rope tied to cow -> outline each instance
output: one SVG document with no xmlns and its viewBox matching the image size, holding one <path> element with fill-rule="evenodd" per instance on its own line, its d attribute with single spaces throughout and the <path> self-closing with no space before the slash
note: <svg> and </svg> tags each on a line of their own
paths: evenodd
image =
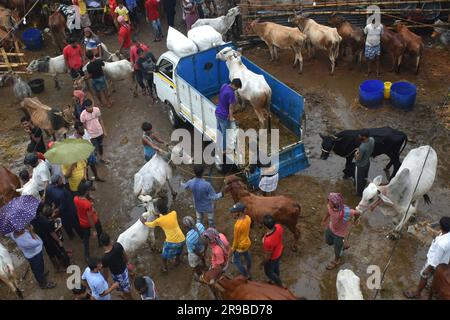
<svg viewBox="0 0 450 320">
<path fill-rule="evenodd" d="M 381 277 L 380 285 L 380 287 L 383 282 L 388 269 L 389 268 L 393 258 L 394 254 L 402 236 L 402 233 L 404 224 L 403 224 L 399 231 L 399 235 L 393 247 L 392 248 L 388 261 L 386 264 Z M 416 185 L 412 194 L 414 194 L 416 191 L 422 175 L 424 170 L 425 165 L 429 155 L 431 148 L 429 145 L 428 151 L 426 157 L 422 166 L 421 172 L 418 178 Z M 403 219 L 405 219 L 406 218 L 412 203 L 412 198 L 408 206 L 404 216 Z M 373 299 L 374 301 L 376 299 L 381 288 L 377 289 L 374 296 Z"/>
</svg>

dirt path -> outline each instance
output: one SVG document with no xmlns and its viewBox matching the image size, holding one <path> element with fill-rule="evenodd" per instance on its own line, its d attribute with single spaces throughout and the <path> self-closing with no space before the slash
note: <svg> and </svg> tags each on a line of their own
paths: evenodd
<svg viewBox="0 0 450 320">
<path fill-rule="evenodd" d="M 294 253 L 286 248 L 281 262 L 281 277 L 295 294 L 310 299 L 336 299 L 335 282 L 337 271 L 327 271 L 324 266 L 332 257 L 332 249 L 325 245 L 320 221 L 325 211 L 326 197 L 329 192 L 338 191 L 343 193 L 349 205 L 354 206 L 360 201 L 353 194 L 351 182 L 340 180 L 345 160 L 333 155 L 326 161 L 320 159 L 320 133 L 330 133 L 349 128 L 391 126 L 407 133 L 410 141 L 403 155 L 412 148 L 429 143 L 438 151 L 439 162 L 438 175 L 430 194 L 434 204 L 430 207 L 420 206 L 419 218 L 434 221 L 440 216 L 448 213 L 450 140 L 449 135 L 434 112 L 447 94 L 450 55 L 438 50 L 427 50 L 421 74 L 416 78 L 408 68 L 399 76 L 383 71 L 383 81 L 404 79 L 417 83 L 419 90 L 417 104 L 413 112 L 407 113 L 395 110 L 388 106 L 378 110 L 368 110 L 359 106 L 357 99 L 358 86 L 366 78 L 358 71 L 349 69 L 345 62 L 338 65 L 334 78 L 328 75 L 328 60 L 320 55 L 316 60 L 306 60 L 303 75 L 296 74 L 290 65 L 292 57 L 290 52 L 282 52 L 278 63 L 268 63 L 268 49 L 257 49 L 243 53 L 250 59 L 305 96 L 307 121 L 305 144 L 309 154 L 311 167 L 297 175 L 281 180 L 277 193 L 294 197 L 302 206 L 300 252 Z M 144 164 L 140 126 L 143 121 L 150 121 L 161 136 L 168 140 L 171 130 L 166 110 L 161 103 L 151 104 L 147 97 L 133 98 L 128 83 L 122 81 L 113 95 L 114 105 L 111 110 L 102 110 L 109 136 L 106 140 L 106 154 L 111 163 L 99 170 L 108 182 L 97 185 L 95 206 L 107 231 L 115 237 L 137 218 L 142 211 L 132 193 L 133 174 Z M 350 241 L 351 247 L 346 254 L 344 268 L 351 268 L 361 279 L 361 284 L 365 284 L 367 266 L 374 264 L 383 268 L 393 243 L 384 237 L 393 223 L 376 211 L 352 229 Z M 144 247 L 133 259 L 139 273 L 152 275 L 162 299 L 212 299 L 209 290 L 192 280 L 191 271 L 186 261 L 176 269 L 171 268 L 168 275 L 161 275 L 159 255 Z M 418 273 L 424 262 L 426 249 L 407 234 L 400 241 L 397 253 L 387 274 L 380 297 L 384 299 L 401 298 L 401 290 L 418 281 Z M 0 146 L 2 150 L 0 162 L 18 172 L 21 168 L 27 140 L 19 125 L 20 114 L 14 101 L 11 88 L 2 88 L 0 92 L 2 99 L 0 103 Z M 38 290 L 30 272 L 21 284 L 27 299 L 71 299 L 71 294 L 65 286 L 66 274 L 54 275 L 50 266 L 51 276 L 58 284 L 57 289 L 46 291 Z M 46 79 L 46 92 L 37 96 L 45 103 L 61 106 L 71 102 L 70 79 L 65 75 L 61 91 L 54 90 L 52 80 Z M 228 195 L 217 203 L 216 216 L 218 228 L 231 239 L 233 222 L 227 212 L 233 201 Z M 253 244 L 251 251 L 254 265 L 253 278 L 264 281 L 263 270 L 258 266 L 262 258 L 261 238 L 262 230 L 256 226 L 251 233 Z M 194 214 L 190 193 L 180 193 L 172 206 L 178 213 L 180 222 L 183 216 Z M 141 34 L 141 40 L 149 44 L 156 56 L 165 51 L 165 43 L 152 43 L 148 25 Z M 83 268 L 81 241 L 66 242 L 74 251 L 74 261 Z M 27 266 L 11 242 L 2 240 L 13 253 L 22 275 Z M 381 172 L 387 157 L 379 157 L 373 162 L 369 176 L 373 178 Z M 0 297 L 7 300 L 15 297 L 0 283 Z M 191 177 L 179 171 L 174 179 L 174 185 Z M 113 36 L 104 38 L 109 47 L 115 48 L 117 39 Z M 363 287 L 364 298 L 372 298 L 373 292 Z M 213 179 L 213 184 L 217 191 L 221 186 L 221 179 Z M 285 244 L 292 242 L 292 236 L 287 230 Z M 164 237 L 159 229 L 157 235 L 160 245 Z M 231 273 L 236 274 L 235 268 L 231 266 Z"/>
</svg>

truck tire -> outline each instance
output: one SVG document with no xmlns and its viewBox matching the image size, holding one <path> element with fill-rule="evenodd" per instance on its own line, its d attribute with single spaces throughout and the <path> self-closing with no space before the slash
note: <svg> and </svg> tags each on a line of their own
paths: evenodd
<svg viewBox="0 0 450 320">
<path fill-rule="evenodd" d="M 167 104 L 169 108 L 168 112 L 169 116 L 169 120 L 172 125 L 174 128 L 178 128 L 182 125 L 182 121 L 176 112 L 173 107 L 170 103 L 167 103 Z"/>
</svg>

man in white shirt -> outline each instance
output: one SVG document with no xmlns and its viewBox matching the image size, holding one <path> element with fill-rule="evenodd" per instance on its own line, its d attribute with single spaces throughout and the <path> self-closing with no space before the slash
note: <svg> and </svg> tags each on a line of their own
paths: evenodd
<svg viewBox="0 0 450 320">
<path fill-rule="evenodd" d="M 19 176 L 21 180 L 22 184 L 22 188 L 18 189 L 21 195 L 31 195 L 35 197 L 36 199 L 41 200 L 41 195 L 40 197 L 39 191 L 36 184 L 33 179 L 30 179 L 30 176 L 28 171 L 24 169 L 19 172 Z"/>
<path fill-rule="evenodd" d="M 379 71 L 381 48 L 381 37 L 383 33 L 383 24 L 376 22 L 375 18 L 371 23 L 367 24 L 364 29 L 364 33 L 368 36 L 366 36 L 365 49 L 365 56 L 367 60 L 368 64 L 368 68 L 367 75 L 369 75 L 371 71 L 371 64 L 376 61 L 377 76 L 379 76 Z"/>
<path fill-rule="evenodd" d="M 450 264 L 450 217 L 442 217 L 439 222 L 441 231 L 440 235 L 435 238 L 432 243 L 428 251 L 427 256 L 427 261 L 420 274 L 421 278 L 418 286 L 415 291 L 405 291 L 404 294 L 406 298 L 413 299 L 420 299 L 421 293 L 426 286 L 428 280 L 433 274 L 436 268 L 440 264 Z"/>
<path fill-rule="evenodd" d="M 36 185 L 40 195 L 45 199 L 45 191 L 50 181 L 51 174 L 48 166 L 44 161 L 39 159 L 35 153 L 30 153 L 25 156 L 24 163 L 25 165 L 29 165 L 33 168 L 32 175 L 31 180 L 32 178 Z"/>
</svg>

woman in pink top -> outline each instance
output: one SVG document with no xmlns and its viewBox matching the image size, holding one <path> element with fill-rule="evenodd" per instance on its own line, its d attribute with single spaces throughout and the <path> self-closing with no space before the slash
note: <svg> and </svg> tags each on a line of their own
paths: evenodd
<svg viewBox="0 0 450 320">
<path fill-rule="evenodd" d="M 101 116 L 100 108 L 94 107 L 91 100 L 87 99 L 84 103 L 85 107 L 80 116 L 80 121 L 84 126 L 91 138 L 91 142 L 94 146 L 99 159 L 103 164 L 108 162 L 103 159 L 103 138 L 107 136 L 107 135 Z"/>
<path fill-rule="evenodd" d="M 203 231 L 202 236 L 207 239 L 211 247 L 211 265 L 210 270 L 215 269 L 220 269 L 224 272 L 228 264 L 229 243 L 224 234 L 220 233 L 214 228 L 209 228 L 204 232 Z"/>
<path fill-rule="evenodd" d="M 347 206 L 344 205 L 344 200 L 342 194 L 338 193 L 330 193 L 327 199 L 328 201 L 328 208 L 326 216 L 323 218 L 322 222 L 325 226 L 326 221 L 330 218 L 329 224 L 326 230 L 325 235 L 326 242 L 329 246 L 334 245 L 335 259 L 328 264 L 326 268 L 332 270 L 341 264 L 341 258 L 343 250 L 348 248 L 348 246 L 344 246 L 344 240 L 348 233 L 351 222 L 351 218 L 355 217 L 358 218 L 360 214 L 358 211 L 351 209 Z"/>
</svg>

